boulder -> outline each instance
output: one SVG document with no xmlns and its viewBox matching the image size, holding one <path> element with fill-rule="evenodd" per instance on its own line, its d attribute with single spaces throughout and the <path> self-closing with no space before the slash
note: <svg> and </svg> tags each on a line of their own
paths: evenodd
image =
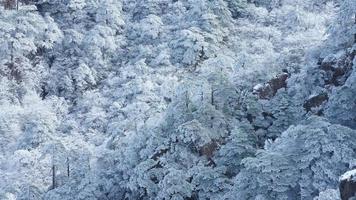
<svg viewBox="0 0 356 200">
<path fill-rule="evenodd" d="M 312 108 L 320 106 L 323 102 L 328 100 L 329 98 L 328 99 L 328 94 L 326 93 L 322 93 L 317 95 L 312 96 L 304 102 L 303 106 L 304 108 L 307 112 L 312 111 Z"/>
<path fill-rule="evenodd" d="M 277 75 L 277 76 L 266 83 L 264 84 L 260 84 L 256 85 L 253 89 L 253 93 L 257 95 L 261 99 L 269 99 L 273 97 L 277 92 L 279 89 L 288 87 L 287 86 L 287 80 L 289 76 L 288 73 L 284 73 Z"/>
<path fill-rule="evenodd" d="M 340 183 L 339 187 L 341 199 L 344 200 L 348 200 L 353 197 L 356 198 L 356 169 L 348 171 L 347 172 L 343 174 L 340 178 Z"/>
<path fill-rule="evenodd" d="M 329 56 L 323 59 L 320 63 L 319 68 L 324 72 L 325 85 L 339 86 L 343 85 L 352 72 L 352 66 L 353 60 L 355 56 L 355 51 L 353 50 L 349 50 L 337 56 L 336 58 L 335 55 Z"/>
</svg>

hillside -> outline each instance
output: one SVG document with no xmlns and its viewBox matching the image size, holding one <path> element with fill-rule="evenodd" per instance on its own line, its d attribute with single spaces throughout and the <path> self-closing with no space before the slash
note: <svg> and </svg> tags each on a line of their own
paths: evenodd
<svg viewBox="0 0 356 200">
<path fill-rule="evenodd" d="M 104 0 L 56 0 L 20 1 L 6 0 L 0 11 L 0 199 L 93 200 L 135 199 L 190 200 L 206 199 L 277 200 L 329 200 L 346 199 L 339 187 L 339 177 L 356 166 L 356 2 L 352 0 Z"/>
</svg>

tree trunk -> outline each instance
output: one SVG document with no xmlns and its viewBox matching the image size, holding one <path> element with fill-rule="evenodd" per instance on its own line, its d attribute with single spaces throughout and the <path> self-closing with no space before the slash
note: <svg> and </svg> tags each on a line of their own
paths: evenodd
<svg viewBox="0 0 356 200">
<path fill-rule="evenodd" d="M 355 12 L 354 19 L 354 23 L 356 27 L 356 14 Z M 356 43 L 356 32 L 354 35 L 354 43 Z"/>
<path fill-rule="evenodd" d="M 56 187 L 56 176 L 55 178 L 56 174 L 56 170 L 55 172 L 56 168 L 55 165 L 52 165 L 52 189 L 55 189 Z"/>
<path fill-rule="evenodd" d="M 67 177 L 70 177 L 70 168 L 69 159 L 67 156 Z"/>
</svg>

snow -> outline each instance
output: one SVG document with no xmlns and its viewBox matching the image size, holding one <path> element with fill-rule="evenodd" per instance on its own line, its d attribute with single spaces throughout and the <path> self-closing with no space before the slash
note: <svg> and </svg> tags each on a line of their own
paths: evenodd
<svg viewBox="0 0 356 200">
<path fill-rule="evenodd" d="M 348 0 L 338 2 L 323 0 L 253 0 L 181 0 L 177 1 L 165 0 L 41 0 L 30 6 L 20 5 L 19 10 L 6 10 L 0 5 L 0 199 L 150 199 L 327 199 L 329 195 L 337 196 L 337 190 L 325 190 L 325 188 L 336 188 L 338 176 L 354 161 L 356 106 L 345 102 L 354 102 L 356 97 L 355 61 L 351 48 L 354 37 L 354 22 L 353 15 L 356 1 Z M 278 75 L 288 70 L 288 86 L 267 99 L 254 94 L 273 81 L 278 82 Z M 309 112 L 303 106 L 306 100 L 320 93 L 327 94 L 329 100 Z M 328 62 L 337 63 L 334 68 L 344 65 L 349 71 L 344 74 L 336 74 L 331 70 L 323 71 L 317 63 L 322 58 Z M 330 85 L 327 78 L 337 76 L 344 80 L 342 85 Z M 356 172 L 349 172 L 347 179 Z"/>
<path fill-rule="evenodd" d="M 354 178 L 355 176 L 356 178 L 356 169 L 354 169 L 349 171 L 348 171 L 341 175 L 339 179 L 341 181 L 347 180 L 348 181 Z"/>
<path fill-rule="evenodd" d="M 262 84 L 258 84 L 253 87 L 253 91 L 255 92 L 259 90 L 264 87 Z"/>
</svg>

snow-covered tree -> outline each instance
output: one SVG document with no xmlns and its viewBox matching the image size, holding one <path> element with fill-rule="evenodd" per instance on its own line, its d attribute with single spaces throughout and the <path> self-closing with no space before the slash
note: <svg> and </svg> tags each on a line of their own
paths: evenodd
<svg viewBox="0 0 356 200">
<path fill-rule="evenodd" d="M 235 183 L 227 197 L 228 198 L 235 197 L 245 199 L 261 198 L 268 199 L 284 199 L 313 198 L 318 193 L 331 188 L 336 188 L 338 184 L 338 177 L 350 166 L 350 162 L 355 155 L 354 147 L 356 142 L 354 138 L 355 131 L 346 127 L 331 124 L 319 118 L 313 117 L 301 125 L 293 126 L 283 133 L 275 142 L 266 141 L 265 150 L 258 151 L 256 158 L 247 158 L 243 161 L 245 168 L 235 177 Z"/>
</svg>

